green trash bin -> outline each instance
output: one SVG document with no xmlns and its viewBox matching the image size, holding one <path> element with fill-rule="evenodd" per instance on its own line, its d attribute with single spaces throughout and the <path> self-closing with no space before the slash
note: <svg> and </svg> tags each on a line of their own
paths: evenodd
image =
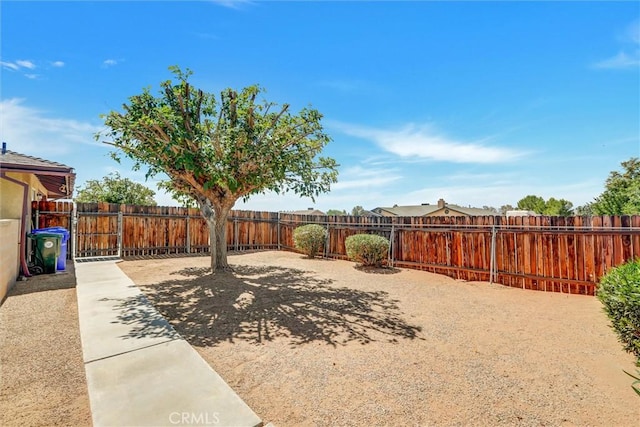
<svg viewBox="0 0 640 427">
<path fill-rule="evenodd" d="M 34 239 L 35 243 L 35 260 L 36 264 L 42 267 L 45 273 L 56 273 L 57 260 L 60 255 L 62 236 L 61 234 L 47 233 L 38 233 L 36 234 L 29 234 L 30 238 Z"/>
</svg>

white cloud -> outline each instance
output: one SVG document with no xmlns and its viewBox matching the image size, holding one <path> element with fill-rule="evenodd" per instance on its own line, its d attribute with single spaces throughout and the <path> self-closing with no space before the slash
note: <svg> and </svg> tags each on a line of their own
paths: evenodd
<svg viewBox="0 0 640 427">
<path fill-rule="evenodd" d="M 599 69 L 627 69 L 640 67 L 640 20 L 636 20 L 627 26 L 620 38 L 622 43 L 633 45 L 630 48 L 619 51 L 618 54 L 604 60 L 596 62 L 592 67 Z"/>
<path fill-rule="evenodd" d="M 8 69 L 15 71 L 18 71 L 20 68 L 20 66 L 14 63 L 4 61 L 0 61 L 0 65 L 5 68 Z"/>
<path fill-rule="evenodd" d="M 246 5 L 250 5 L 254 4 L 254 2 L 250 0 L 209 0 L 210 2 L 218 5 L 224 7 L 234 9 L 239 9 L 244 6 Z"/>
<path fill-rule="evenodd" d="M 16 64 L 21 67 L 33 70 L 34 68 L 35 70 L 36 66 L 32 61 L 28 60 L 16 60 Z"/>
<path fill-rule="evenodd" d="M 71 152 L 75 144 L 97 144 L 92 136 L 102 128 L 92 124 L 70 119 L 51 117 L 40 111 L 25 105 L 23 99 L 14 98 L 0 101 L 0 137 L 2 141 L 6 141 L 13 150 L 30 155 L 45 156 L 49 154 L 61 154 Z"/>
<path fill-rule="evenodd" d="M 596 63 L 594 64 L 594 68 L 605 69 L 623 69 L 636 67 L 640 66 L 640 50 L 634 54 L 628 54 L 624 52 L 620 52 L 616 55 L 612 57 Z"/>
<path fill-rule="evenodd" d="M 628 26 L 625 32 L 625 39 L 633 43 L 640 45 L 640 18 L 632 23 Z"/>
<path fill-rule="evenodd" d="M 20 71 L 25 69 L 32 70 L 36 68 L 36 65 L 32 61 L 28 60 L 17 60 L 13 62 L 0 61 L 0 65 L 5 68 L 15 71 Z"/>
<path fill-rule="evenodd" d="M 407 205 L 417 205 L 423 203 L 436 203 L 441 197 L 448 203 L 474 207 L 491 206 L 498 208 L 507 204 L 515 205 L 517 201 L 530 194 L 538 195 L 546 199 L 551 197 L 563 198 L 572 202 L 576 207 L 590 201 L 602 191 L 602 179 L 568 181 L 560 185 L 544 176 L 532 176 L 526 173 L 507 172 L 505 173 L 459 173 L 441 176 L 433 183 L 413 190 L 415 181 L 398 180 L 379 186 L 374 185 L 369 189 L 348 185 L 343 188 L 332 186 L 331 192 L 317 197 L 315 203 L 308 198 L 302 198 L 292 193 L 280 195 L 273 193 L 253 196 L 245 203 L 238 201 L 234 209 L 270 211 L 282 211 L 301 210 L 312 207 L 322 210 L 337 209 L 350 211 L 353 206 L 360 205 L 367 209 L 373 209 L 380 206 Z M 393 171 L 387 172 L 393 175 Z"/>
<path fill-rule="evenodd" d="M 108 60 L 104 60 L 102 64 L 104 68 L 105 67 L 109 67 L 117 65 L 119 62 L 118 60 L 112 59 L 106 59 Z"/>
<path fill-rule="evenodd" d="M 13 71 L 18 71 L 23 73 L 24 77 L 31 79 L 37 79 L 41 77 L 41 74 L 37 74 L 32 71 L 38 68 L 34 62 L 30 60 L 16 60 L 12 62 L 0 61 L 0 66 L 6 69 Z M 53 67 L 64 67 L 64 62 L 60 61 L 54 61 L 49 63 Z"/>
<path fill-rule="evenodd" d="M 453 176 L 438 185 L 426 187 L 391 198 L 387 198 L 387 203 L 380 206 L 407 205 L 414 205 L 422 203 L 434 203 L 442 197 L 448 203 L 474 207 L 491 206 L 498 208 L 506 204 L 515 205 L 520 199 L 532 193 L 547 199 L 551 197 L 567 199 L 578 206 L 592 200 L 601 191 L 602 183 L 599 179 L 568 181 L 560 185 L 555 182 L 547 180 L 542 176 L 520 175 L 510 173 L 487 174 L 468 175 L 465 180 L 461 180 L 462 176 Z"/>
<path fill-rule="evenodd" d="M 331 191 L 338 191 L 358 189 L 360 190 L 371 189 L 379 189 L 384 186 L 399 180 L 403 177 L 394 169 L 382 169 L 364 168 L 356 166 L 340 172 L 337 183 L 331 186 Z"/>
<path fill-rule="evenodd" d="M 407 125 L 397 130 L 389 130 L 334 123 L 338 129 L 346 134 L 370 140 L 386 151 L 394 154 L 403 158 L 413 158 L 460 163 L 499 163 L 516 159 L 524 155 L 524 153 L 505 148 L 487 145 L 485 141 L 467 142 L 452 139 L 438 132 L 431 126 L 424 126 L 418 127 L 412 124 Z"/>
</svg>

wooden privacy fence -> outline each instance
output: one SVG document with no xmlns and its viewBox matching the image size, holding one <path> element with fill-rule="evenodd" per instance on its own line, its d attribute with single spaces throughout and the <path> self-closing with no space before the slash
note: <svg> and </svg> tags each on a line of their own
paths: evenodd
<svg viewBox="0 0 640 427">
<path fill-rule="evenodd" d="M 382 235 L 390 240 L 389 265 L 424 270 L 464 280 L 493 282 L 526 289 L 593 295 L 598 281 L 609 268 L 640 256 L 640 216 L 552 217 L 508 217 L 493 216 L 471 217 L 369 217 L 300 215 L 268 212 L 232 211 L 227 226 L 227 249 L 238 251 L 256 249 L 294 250 L 293 231 L 298 226 L 310 223 L 320 224 L 327 228 L 328 234 L 324 256 L 346 260 L 345 239 L 352 234 L 365 233 Z M 173 254 L 209 253 L 209 229 L 197 209 L 81 203 L 74 208 L 73 203 L 33 202 L 34 223 L 40 228 L 57 225 L 71 228 L 73 237 L 70 251 L 76 258 L 154 256 Z"/>
<path fill-rule="evenodd" d="M 77 203 L 74 210 L 72 202 L 32 202 L 32 214 L 37 228 L 62 226 L 72 230 L 71 253 L 77 258 L 91 258 L 149 256 L 176 254 L 196 254 L 209 252 L 209 230 L 206 222 L 200 214 L 199 209 L 189 208 L 123 205 L 103 203 Z M 234 211 L 227 226 L 227 237 L 229 249 L 234 250 L 261 249 L 278 249 L 277 221 L 278 213 L 242 211 Z"/>
</svg>

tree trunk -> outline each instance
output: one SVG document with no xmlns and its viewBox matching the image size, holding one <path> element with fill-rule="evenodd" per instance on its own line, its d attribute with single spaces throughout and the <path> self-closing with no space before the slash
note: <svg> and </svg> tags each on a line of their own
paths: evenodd
<svg viewBox="0 0 640 427">
<path fill-rule="evenodd" d="M 212 242 L 212 271 L 219 269 L 229 269 L 227 258 L 227 241 L 226 236 L 228 215 L 230 210 L 222 208 L 218 214 L 218 210 L 216 210 L 214 230 L 215 238 Z M 213 265 L 215 261 L 215 269 Z"/>
<path fill-rule="evenodd" d="M 211 261 L 211 269 L 213 273 L 219 269 L 229 269 L 227 258 L 226 226 L 231 206 L 212 206 L 210 201 L 205 198 L 198 198 L 198 202 L 201 214 L 207 222 L 209 229 Z"/>
</svg>

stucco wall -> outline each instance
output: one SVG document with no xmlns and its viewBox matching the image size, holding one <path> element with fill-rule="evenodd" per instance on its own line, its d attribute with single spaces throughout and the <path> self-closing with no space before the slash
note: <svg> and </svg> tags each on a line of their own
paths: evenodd
<svg viewBox="0 0 640 427">
<path fill-rule="evenodd" d="M 16 282 L 19 272 L 19 261 L 20 221 L 13 219 L 0 219 L 0 264 L 3 268 L 0 268 L 0 301 L 2 301 L 8 291 Z"/>
<path fill-rule="evenodd" d="M 0 302 L 5 297 L 8 291 L 15 283 L 20 271 L 20 241 L 21 235 L 20 228 L 23 212 L 23 204 L 24 186 L 0 177 Z M 38 199 L 38 194 L 46 194 L 46 190 L 34 174 L 7 173 L 8 177 L 27 184 L 29 188 L 28 195 L 29 202 Z M 26 231 L 30 231 L 30 202 L 27 207 L 26 222 Z"/>
<path fill-rule="evenodd" d="M 14 182 L 0 178 L 0 219 L 22 219 L 22 212 L 23 202 L 22 200 L 24 187 Z M 32 174 L 20 173 L 7 173 L 7 176 L 18 181 L 26 183 L 29 187 L 28 196 L 28 202 L 40 200 L 38 195 L 47 194 L 47 191 L 36 176 Z M 27 204 L 27 218 L 31 217 L 31 204 Z M 26 226 L 26 232 L 31 231 L 31 223 L 27 219 Z"/>
<path fill-rule="evenodd" d="M 4 179 L 0 179 L 0 219 L 20 219 L 22 215 L 22 207 L 23 187 L 13 182 Z"/>
</svg>

